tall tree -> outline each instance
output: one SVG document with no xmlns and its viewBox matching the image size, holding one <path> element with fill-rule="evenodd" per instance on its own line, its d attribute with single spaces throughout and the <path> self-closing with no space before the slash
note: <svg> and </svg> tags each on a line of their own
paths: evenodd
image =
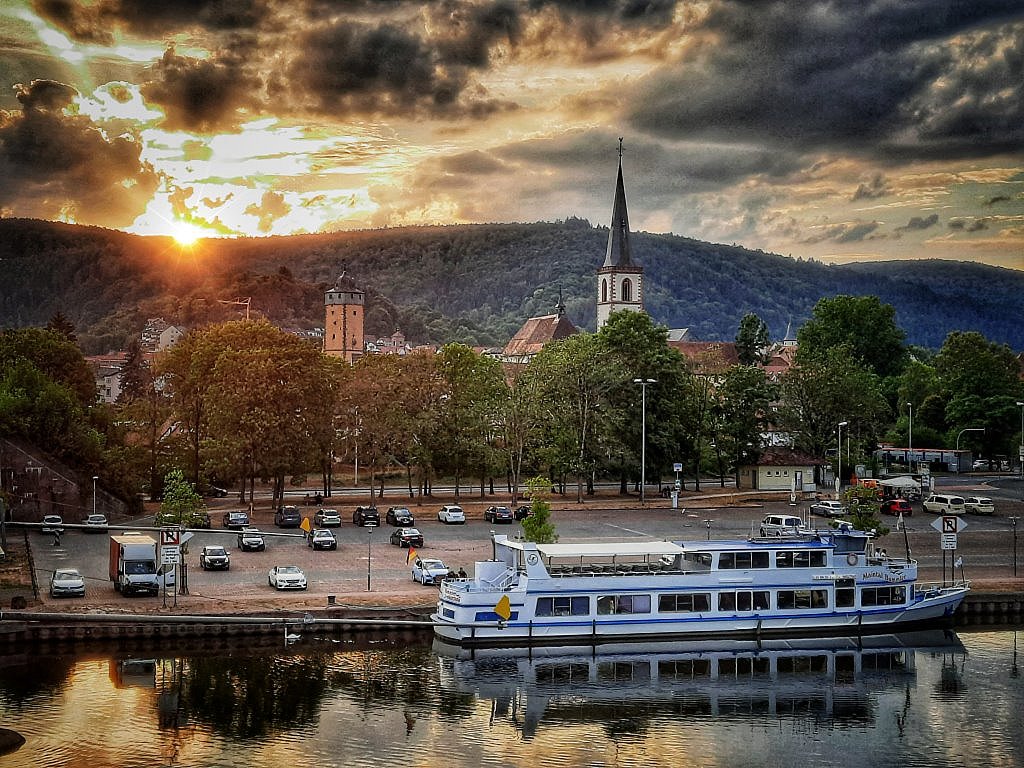
<svg viewBox="0 0 1024 768">
<path fill-rule="evenodd" d="M 121 369 L 121 389 L 118 399 L 119 404 L 130 403 L 142 396 L 151 382 L 151 377 L 146 363 L 143 357 L 140 343 L 137 338 L 133 338 L 129 343 L 127 348 L 124 362 Z"/>
<path fill-rule="evenodd" d="M 773 415 L 771 408 L 777 397 L 777 388 L 767 377 L 763 369 L 756 366 L 732 366 L 726 373 L 719 389 L 721 416 L 721 425 L 718 434 L 718 445 L 734 467 L 735 477 L 738 486 L 739 465 L 756 457 L 762 449 L 762 438 Z"/>
<path fill-rule="evenodd" d="M 890 305 L 881 303 L 877 297 L 840 295 L 819 300 L 812 312 L 812 317 L 798 332 L 798 360 L 823 359 L 835 348 L 843 346 L 851 358 L 858 361 L 880 377 L 898 375 L 905 365 L 908 357 L 904 344 L 905 334 L 895 323 L 895 309 Z"/>
<path fill-rule="evenodd" d="M 52 316 L 45 327 L 46 330 L 61 334 L 67 341 L 77 345 L 78 340 L 75 327 L 71 321 L 58 309 Z"/>
<path fill-rule="evenodd" d="M 743 365 L 763 364 L 767 362 L 770 340 L 768 326 L 756 313 L 746 313 L 740 322 L 735 339 L 736 348 L 739 362 Z"/>
</svg>

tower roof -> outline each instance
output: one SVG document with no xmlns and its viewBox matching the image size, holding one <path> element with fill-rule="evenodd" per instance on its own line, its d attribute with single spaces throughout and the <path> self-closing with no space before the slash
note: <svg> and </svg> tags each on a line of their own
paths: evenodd
<svg viewBox="0 0 1024 768">
<path fill-rule="evenodd" d="M 619 158 L 618 169 L 611 222 L 605 260 L 602 267 L 633 267 L 629 238 L 629 225 L 622 171 L 622 139 L 619 138 Z"/>
</svg>

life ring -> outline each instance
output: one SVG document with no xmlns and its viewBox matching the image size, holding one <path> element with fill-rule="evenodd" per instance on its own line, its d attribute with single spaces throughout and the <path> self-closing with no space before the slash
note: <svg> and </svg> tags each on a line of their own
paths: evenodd
<svg viewBox="0 0 1024 768">
<path fill-rule="evenodd" d="M 848 565 L 852 566 L 857 564 L 858 560 L 857 554 L 853 553 L 849 553 L 846 558 Z"/>
</svg>

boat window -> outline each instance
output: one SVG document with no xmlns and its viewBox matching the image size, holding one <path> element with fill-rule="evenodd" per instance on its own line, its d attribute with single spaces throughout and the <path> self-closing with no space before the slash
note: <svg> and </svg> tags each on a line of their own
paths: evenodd
<svg viewBox="0 0 1024 768">
<path fill-rule="evenodd" d="M 837 588 L 835 592 L 836 607 L 841 608 L 854 607 L 855 589 L 851 588 Z"/>
<path fill-rule="evenodd" d="M 755 569 L 764 568 L 766 569 L 770 567 L 769 551 L 743 551 L 741 552 L 724 552 L 719 555 L 719 569 Z"/>
<path fill-rule="evenodd" d="M 712 554 L 704 552 L 688 553 L 683 554 L 684 562 L 693 566 L 692 570 L 710 570 L 712 563 Z"/>
<path fill-rule="evenodd" d="M 475 614 L 475 621 L 482 622 L 492 622 L 505 621 L 504 617 L 499 616 L 495 611 L 480 611 Z M 509 618 L 510 622 L 518 620 L 519 615 L 518 611 L 512 611 Z M 448 609 L 444 609 L 442 614 L 449 618 L 454 619 L 454 612 L 450 612 Z"/>
<path fill-rule="evenodd" d="M 905 586 L 886 586 L 882 587 L 864 587 L 861 591 L 861 606 L 879 606 L 904 604 L 906 601 L 906 590 Z"/>
<path fill-rule="evenodd" d="M 770 596 L 768 591 L 761 591 L 742 590 L 734 592 L 719 592 L 719 611 L 757 611 L 768 610 L 770 605 Z"/>
<path fill-rule="evenodd" d="M 658 661 L 658 673 L 659 679 L 683 679 L 706 678 L 711 676 L 711 663 L 709 659 L 669 659 Z"/>
<path fill-rule="evenodd" d="M 590 602 L 588 597 L 582 596 L 560 596 L 556 597 L 541 597 L 537 599 L 536 616 L 584 616 L 590 614 Z"/>
<path fill-rule="evenodd" d="M 777 597 L 778 606 L 779 610 L 790 609 L 828 608 L 828 594 L 826 589 L 806 589 L 804 590 L 779 590 Z"/>
<path fill-rule="evenodd" d="M 651 600 L 650 595 L 610 595 L 598 597 L 598 615 L 647 613 L 651 613 Z"/>
<path fill-rule="evenodd" d="M 710 611 L 710 593 L 705 593 L 687 594 L 664 594 L 659 596 L 658 612 L 705 612 Z"/>
<path fill-rule="evenodd" d="M 651 667 L 650 662 L 646 661 L 631 662 L 627 661 L 611 661 L 607 662 L 600 662 L 597 666 L 597 679 L 603 681 L 649 681 L 651 677 Z"/>
<path fill-rule="evenodd" d="M 722 659 L 719 664 L 719 677 L 729 676 L 738 677 L 766 677 L 770 675 L 771 667 L 769 659 L 764 657 L 737 657 Z"/>
<path fill-rule="evenodd" d="M 811 674 L 828 674 L 828 657 L 821 655 L 806 655 L 789 657 L 783 656 L 779 658 L 777 667 L 779 675 L 786 674 L 802 675 Z"/>
<path fill-rule="evenodd" d="M 797 551 L 784 551 L 776 552 L 776 568 L 824 567 L 826 564 L 826 552 L 823 550 L 801 550 Z"/>
<path fill-rule="evenodd" d="M 589 678 L 589 665 L 582 663 L 558 663 L 554 664 L 541 664 L 536 667 L 536 683 L 541 684 L 561 684 L 586 682 Z"/>
</svg>

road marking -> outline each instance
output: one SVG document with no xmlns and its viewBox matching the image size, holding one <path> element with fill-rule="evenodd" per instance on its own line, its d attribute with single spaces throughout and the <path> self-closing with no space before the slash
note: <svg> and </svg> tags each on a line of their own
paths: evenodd
<svg viewBox="0 0 1024 768">
<path fill-rule="evenodd" d="M 646 538 L 651 538 L 651 534 L 617 525 L 609 523 L 603 523 L 607 526 L 619 530 L 637 535 Z"/>
</svg>

